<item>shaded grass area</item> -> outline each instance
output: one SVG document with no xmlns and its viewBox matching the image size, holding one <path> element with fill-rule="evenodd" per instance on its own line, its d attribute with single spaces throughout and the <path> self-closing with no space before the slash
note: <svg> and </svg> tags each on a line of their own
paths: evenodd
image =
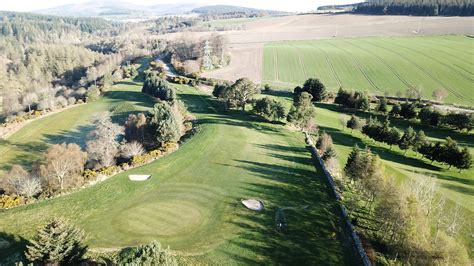
<svg viewBox="0 0 474 266">
<path fill-rule="evenodd" d="M 423 159 L 412 151 L 408 151 L 406 154 L 395 145 L 391 150 L 388 145 L 376 142 L 363 135 L 360 131 L 354 130 L 353 134 L 347 129 L 343 130 L 339 121 L 341 117 L 349 118 L 350 112 L 346 113 L 336 105 L 330 104 L 316 104 L 317 115 L 316 119 L 320 129 L 325 131 L 332 136 L 338 156 L 339 163 L 342 169 L 352 148 L 356 144 L 362 148 L 367 146 L 383 160 L 386 174 L 395 177 L 401 185 L 407 184 L 408 181 L 418 178 L 420 175 L 435 178 L 438 182 L 438 194 L 445 196 L 448 200 L 448 204 L 446 214 L 449 215 L 449 211 L 452 210 L 455 204 L 459 204 L 462 208 L 463 222 L 462 228 L 456 237 L 460 239 L 472 250 L 474 244 L 470 235 L 472 223 L 471 222 L 474 217 L 474 207 L 472 203 L 474 200 L 474 169 L 466 170 L 460 173 L 454 168 L 448 170 L 447 166 L 436 162 L 432 164 L 427 159 Z M 460 145 L 469 147 L 472 155 L 474 152 L 473 148 L 474 140 L 472 134 L 466 134 L 446 129 L 438 129 L 422 125 L 415 122 L 410 122 L 399 119 L 392 119 L 390 123 L 401 131 L 411 125 L 417 131 L 421 129 L 433 140 L 441 140 L 448 136 L 458 141 Z M 367 118 L 369 114 L 358 111 L 353 111 L 358 117 Z"/>
<path fill-rule="evenodd" d="M 67 196 L 1 212 L 0 231 L 30 239 L 36 227 L 55 216 L 66 217 L 84 229 L 88 235 L 87 244 L 94 248 L 119 248 L 138 245 L 156 239 L 178 253 L 184 262 L 195 264 L 287 264 L 291 263 L 308 264 L 350 264 L 351 257 L 341 238 L 337 205 L 330 195 L 319 168 L 315 169 L 300 133 L 288 131 L 281 126 L 259 122 L 252 116 L 241 112 L 223 114 L 219 112 L 220 108 L 210 97 L 188 87 L 179 86 L 179 96 L 198 119 L 199 127 L 198 133 L 184 144 L 178 151 L 150 164 L 118 175 L 104 182 Z M 308 209 L 289 212 L 287 219 L 289 226 L 287 231 L 281 233 L 275 229 L 275 211 L 281 207 L 296 207 L 308 204 Z M 259 213 L 245 209 L 239 201 L 244 198 L 258 198 L 265 202 L 266 210 Z M 127 179 L 129 174 L 151 174 L 152 178 L 145 182 L 133 182 Z"/>
<path fill-rule="evenodd" d="M 33 121 L 5 140 L 0 140 L 0 171 L 8 171 L 13 164 L 18 164 L 23 166 L 27 169 L 31 168 L 32 163 L 42 159 L 44 153 L 51 145 L 65 142 L 68 143 L 76 143 L 85 148 L 86 135 L 93 130 L 91 123 L 91 119 L 97 114 L 101 112 L 110 111 L 127 103 L 133 106 L 133 110 L 113 114 L 113 121 L 117 123 L 123 123 L 129 113 L 148 110 L 153 106 L 154 100 L 147 96 L 141 93 L 141 83 L 137 83 L 132 81 L 124 81 L 116 84 L 113 90 L 105 93 L 105 95 L 95 102 L 79 105 L 55 114 Z"/>
<path fill-rule="evenodd" d="M 442 87 L 450 93 L 445 102 L 469 105 L 474 104 L 474 97 L 470 89 L 474 86 L 474 56 L 471 52 L 474 48 L 474 41 L 470 38 L 462 36 L 424 36 L 422 37 L 387 37 L 353 38 L 310 41 L 289 41 L 266 44 L 264 49 L 263 82 L 278 86 L 292 87 L 303 84 L 306 79 L 311 77 L 318 78 L 330 89 L 335 91 L 340 87 L 365 91 L 380 95 L 388 94 L 395 95 L 399 91 L 403 93 L 408 87 L 415 86 L 422 90 L 423 98 L 432 100 L 432 92 Z"/>
</svg>

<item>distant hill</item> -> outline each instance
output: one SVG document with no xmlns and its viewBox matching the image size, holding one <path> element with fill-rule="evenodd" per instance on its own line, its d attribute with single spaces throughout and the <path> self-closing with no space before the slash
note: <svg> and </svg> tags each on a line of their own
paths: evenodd
<svg viewBox="0 0 474 266">
<path fill-rule="evenodd" d="M 130 16 L 137 15 L 154 15 L 179 14 L 189 12 L 194 8 L 199 6 L 191 3 L 187 4 L 168 4 L 148 6 L 138 5 L 131 3 L 119 1 L 97 1 L 95 2 L 90 2 L 64 5 L 51 8 L 33 11 L 35 13 L 59 16 L 76 16 L 83 17 L 87 16 L 94 17 L 103 16 L 126 15 Z"/>
<path fill-rule="evenodd" d="M 209 6 L 205 6 L 193 9 L 192 12 L 202 14 L 209 15 L 232 14 L 238 13 L 242 14 L 251 15 L 257 15 L 262 13 L 266 13 L 271 15 L 284 14 L 288 14 L 288 12 L 271 10 L 267 10 L 251 8 L 238 6 L 224 5 L 213 5 Z"/>
<path fill-rule="evenodd" d="M 327 5 L 318 7 L 317 10 L 319 12 L 348 12 L 352 11 L 356 8 L 359 3 L 355 3 L 351 4 L 335 5 Z"/>
</svg>

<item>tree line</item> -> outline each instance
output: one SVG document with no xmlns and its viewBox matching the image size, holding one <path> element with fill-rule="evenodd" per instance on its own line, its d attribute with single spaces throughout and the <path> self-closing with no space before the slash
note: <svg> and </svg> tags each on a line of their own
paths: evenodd
<svg viewBox="0 0 474 266">
<path fill-rule="evenodd" d="M 436 0 L 432 1 L 414 0 L 370 0 L 363 3 L 358 4 L 353 11 L 356 13 L 367 14 L 386 15 L 406 15 L 429 16 L 474 16 L 474 4 L 469 0 Z"/>
<path fill-rule="evenodd" d="M 469 169 L 472 165 L 472 159 L 468 148 L 462 148 L 458 146 L 457 142 L 448 137 L 444 143 L 440 142 L 434 142 L 428 141 L 423 131 L 421 129 L 417 134 L 410 126 L 401 134 L 395 127 L 391 127 L 387 117 L 383 123 L 378 122 L 377 119 L 369 118 L 367 122 L 362 128 L 362 133 L 375 140 L 390 145 L 390 149 L 394 145 L 398 145 L 401 150 L 405 150 L 405 152 L 410 149 L 421 154 L 425 157 L 432 161 L 436 161 L 447 164 L 451 169 L 452 165 L 460 170 Z M 348 127 L 353 124 L 348 121 Z M 351 118 L 350 121 L 355 120 Z"/>
<path fill-rule="evenodd" d="M 443 113 L 439 111 L 429 104 L 425 104 L 420 101 L 416 101 L 412 102 L 406 101 L 400 104 L 397 100 L 389 109 L 389 102 L 385 97 L 375 98 L 370 97 L 367 93 L 353 90 L 349 91 L 340 88 L 337 93 L 334 102 L 345 107 L 357 109 L 364 111 L 370 111 L 372 110 L 384 114 L 388 114 L 393 117 L 398 117 L 406 119 L 406 120 L 417 119 L 423 124 L 437 127 L 442 126 L 462 131 L 462 130 L 471 131 L 474 127 L 474 114 L 472 113 L 450 111 Z M 375 101 L 377 104 L 375 108 L 371 108 L 371 102 Z"/>
</svg>

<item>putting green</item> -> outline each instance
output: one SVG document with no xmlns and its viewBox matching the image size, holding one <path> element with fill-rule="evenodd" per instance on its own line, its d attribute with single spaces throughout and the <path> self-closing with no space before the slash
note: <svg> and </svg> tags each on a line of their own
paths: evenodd
<svg viewBox="0 0 474 266">
<path fill-rule="evenodd" d="M 224 265 L 259 264 L 350 264 L 351 253 L 341 242 L 339 211 L 337 204 L 330 194 L 320 169 L 315 169 L 301 133 L 287 130 L 284 126 L 262 122 L 250 115 L 239 111 L 226 114 L 211 96 L 190 87 L 179 86 L 178 95 L 198 120 L 199 131 L 174 153 L 147 165 L 122 173 L 96 185 L 67 196 L 1 212 L 0 231 L 30 238 L 36 228 L 56 216 L 66 217 L 86 231 L 89 248 L 120 248 L 139 245 L 156 239 L 180 255 L 180 260 L 186 264 L 213 264 Z M 288 228 L 283 234 L 275 229 L 274 215 L 278 206 L 294 206 L 307 205 L 312 207 L 300 212 L 295 212 L 288 221 Z M 266 209 L 260 213 L 246 209 L 239 200 L 243 198 L 256 198 L 264 200 Z M 131 182 L 128 176 L 134 174 L 149 174 L 154 177 L 144 182 Z"/>
</svg>

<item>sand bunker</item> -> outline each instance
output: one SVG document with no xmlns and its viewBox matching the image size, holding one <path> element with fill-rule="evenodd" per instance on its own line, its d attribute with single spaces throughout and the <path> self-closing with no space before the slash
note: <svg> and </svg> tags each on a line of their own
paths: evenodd
<svg viewBox="0 0 474 266">
<path fill-rule="evenodd" d="M 145 181 L 151 178 L 151 175 L 129 175 L 129 179 L 133 181 Z"/>
<path fill-rule="evenodd" d="M 241 200 L 242 204 L 248 208 L 248 209 L 256 211 L 261 211 L 264 209 L 264 205 L 262 201 L 254 199 L 249 199 L 247 200 Z"/>
</svg>

